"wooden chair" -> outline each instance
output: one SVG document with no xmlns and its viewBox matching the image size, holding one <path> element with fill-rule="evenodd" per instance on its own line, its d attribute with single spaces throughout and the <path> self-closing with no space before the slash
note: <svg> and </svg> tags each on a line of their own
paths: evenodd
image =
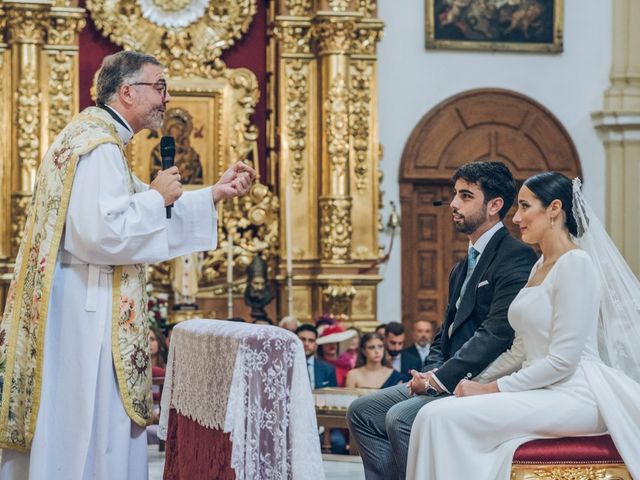
<svg viewBox="0 0 640 480">
<path fill-rule="evenodd" d="M 363 396 L 372 392 L 372 389 L 345 388 L 339 387 L 328 387 L 313 390 L 314 401 L 315 405 L 317 422 L 319 426 L 324 426 L 325 428 L 323 435 L 322 446 L 323 453 L 330 453 L 331 449 L 330 436 L 330 429 L 335 428 L 348 429 L 346 418 L 347 409 L 351 402 L 359 397 Z M 353 436 L 349 434 L 349 441 L 348 450 L 350 455 L 359 455 Z"/>
</svg>

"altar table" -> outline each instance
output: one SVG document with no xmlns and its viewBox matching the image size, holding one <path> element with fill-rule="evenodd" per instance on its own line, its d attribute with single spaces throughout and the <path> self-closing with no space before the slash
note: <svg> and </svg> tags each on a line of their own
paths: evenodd
<svg viewBox="0 0 640 480">
<path fill-rule="evenodd" d="M 294 333 L 277 327 L 204 319 L 181 322 L 173 329 L 161 406 L 159 436 L 166 439 L 165 480 L 220 479 L 252 480 L 257 479 L 324 480 L 324 474 L 314 408 L 302 344 Z"/>
</svg>

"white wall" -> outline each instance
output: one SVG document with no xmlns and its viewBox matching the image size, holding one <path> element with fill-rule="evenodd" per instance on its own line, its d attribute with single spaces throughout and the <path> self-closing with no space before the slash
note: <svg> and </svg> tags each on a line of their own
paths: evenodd
<svg viewBox="0 0 640 480">
<path fill-rule="evenodd" d="M 585 195 L 601 219 L 604 208 L 604 150 L 591 121 L 590 113 L 602 108 L 603 93 L 608 86 L 611 58 L 612 0 L 565 0 L 564 15 L 564 52 L 560 54 L 492 53 L 425 49 L 424 0 L 378 0 L 379 16 L 385 23 L 385 33 L 378 50 L 379 70 L 379 87 L 378 96 L 380 140 L 385 149 L 381 165 L 384 175 L 383 187 L 386 203 L 393 199 L 399 206 L 399 191 L 398 184 L 400 160 L 405 143 L 414 127 L 429 110 L 442 101 L 461 92 L 476 88 L 499 87 L 525 94 L 542 104 L 562 122 L 575 143 L 582 165 L 585 182 Z M 381 323 L 401 319 L 401 277 L 400 238 L 395 239 L 391 260 L 380 269 L 384 279 L 378 289 L 378 316 Z M 388 244 L 389 238 L 383 233 L 381 243 Z M 386 222 L 388 206 L 383 213 Z"/>
</svg>

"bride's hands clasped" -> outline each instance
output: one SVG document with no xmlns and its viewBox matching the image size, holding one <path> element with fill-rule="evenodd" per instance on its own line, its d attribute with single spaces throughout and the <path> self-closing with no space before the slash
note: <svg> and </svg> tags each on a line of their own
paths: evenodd
<svg viewBox="0 0 640 480">
<path fill-rule="evenodd" d="M 499 390 L 496 381 L 486 384 L 484 384 L 469 380 L 464 379 L 459 382 L 454 391 L 454 395 L 458 397 L 462 397 L 469 396 L 486 394 L 499 392 Z"/>
</svg>

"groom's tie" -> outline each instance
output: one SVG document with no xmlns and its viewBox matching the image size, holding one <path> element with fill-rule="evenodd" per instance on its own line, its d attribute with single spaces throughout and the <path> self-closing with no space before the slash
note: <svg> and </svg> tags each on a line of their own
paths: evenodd
<svg viewBox="0 0 640 480">
<path fill-rule="evenodd" d="M 466 276 L 461 289 L 459 297 L 456 303 L 456 308 L 459 308 L 460 303 L 462 298 L 464 294 L 468 283 L 477 263 L 479 252 L 472 246 L 470 246 L 468 251 L 467 270 Z"/>
</svg>

